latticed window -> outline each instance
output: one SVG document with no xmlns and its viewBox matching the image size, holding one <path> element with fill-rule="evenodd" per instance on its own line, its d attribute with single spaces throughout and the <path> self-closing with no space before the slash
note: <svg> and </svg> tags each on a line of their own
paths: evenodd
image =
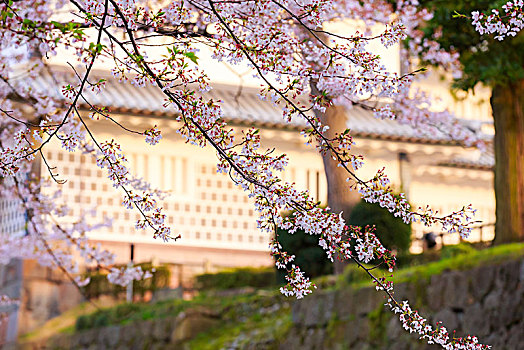
<svg viewBox="0 0 524 350">
<path fill-rule="evenodd" d="M 20 204 L 20 201 L 11 199 L 0 198 L 0 234 L 21 235 L 25 234 L 25 225 L 26 217 L 25 213 Z"/>
</svg>

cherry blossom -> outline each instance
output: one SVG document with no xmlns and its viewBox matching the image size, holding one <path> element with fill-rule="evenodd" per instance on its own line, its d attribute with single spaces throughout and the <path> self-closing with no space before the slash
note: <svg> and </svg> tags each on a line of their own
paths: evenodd
<svg viewBox="0 0 524 350">
<path fill-rule="evenodd" d="M 351 150 L 354 142 L 348 129 L 331 138 L 325 136 L 330 125 L 323 125 L 314 112 L 331 108 L 333 104 L 358 105 L 375 110 L 377 117 L 392 119 L 408 124 L 423 133 L 444 130 L 449 138 L 466 145 L 482 144 L 477 135 L 470 132 L 449 113 L 431 111 L 431 97 L 410 89 L 417 71 L 404 74 L 389 71 L 370 47 L 372 42 L 391 48 L 409 36 L 408 55 L 423 51 L 427 62 L 438 63 L 455 74 L 460 70 L 457 53 L 443 51 L 436 42 L 423 38 L 418 26 L 432 14 L 419 9 L 417 1 L 398 1 L 394 8 L 389 1 L 323 0 L 279 0 L 245 1 L 183 0 L 150 2 L 138 0 L 64 1 L 23 0 L 0 2 L 0 161 L 1 191 L 28 214 L 28 228 L 23 237 L 1 234 L 0 263 L 13 257 L 36 258 L 42 265 L 61 268 L 79 288 L 90 281 L 79 277 L 80 261 L 69 250 L 75 250 L 86 263 L 108 269 L 110 282 L 122 285 L 150 276 L 138 267 L 114 268 L 112 254 L 90 244 L 87 233 L 105 224 L 88 224 L 84 217 L 73 223 L 66 223 L 68 209 L 59 203 L 59 192 L 46 190 L 46 182 L 31 176 L 32 162 L 40 158 L 50 177 L 58 185 L 63 181 L 45 157 L 45 148 L 54 140 L 67 152 L 80 152 L 93 158 L 115 188 L 122 192 L 122 206 L 141 214 L 134 227 L 150 230 L 153 237 L 166 241 L 178 239 L 177 228 L 168 227 L 165 214 L 159 204 L 165 193 L 133 175 L 118 140 L 100 140 L 86 121 L 109 120 L 126 132 L 142 137 L 151 147 L 162 139 L 161 131 L 155 124 L 144 130 L 133 130 L 117 122 L 105 108 L 89 101 L 87 91 L 104 95 L 106 80 L 90 81 L 94 64 L 103 60 L 116 80 L 129 82 L 137 87 L 154 86 L 165 94 L 164 106 L 178 112 L 174 118 L 180 125 L 177 131 L 187 143 L 201 147 L 211 147 L 217 154 L 217 171 L 226 175 L 254 200 L 259 229 L 273 234 L 277 227 L 294 232 L 299 229 L 318 237 L 327 259 L 351 259 L 362 267 L 388 299 L 387 304 L 399 317 L 408 331 L 417 333 L 429 343 L 437 343 L 446 348 L 486 349 L 476 338 L 451 338 L 444 327 L 431 328 L 416 311 L 394 299 L 392 282 L 386 277 L 375 278 L 367 263 L 383 264 L 392 272 L 395 265 L 395 256 L 383 246 L 371 227 L 347 226 L 341 214 L 322 207 L 305 191 L 297 190 L 293 184 L 282 181 L 280 174 L 288 164 L 288 156 L 263 149 L 259 132 L 253 128 L 235 132 L 225 121 L 222 104 L 199 94 L 213 88 L 204 68 L 199 65 L 197 42 L 209 46 L 213 59 L 231 64 L 247 63 L 261 82 L 260 97 L 281 108 L 284 122 L 299 121 L 308 125 L 301 133 L 308 144 L 338 162 L 348 175 L 348 190 L 355 190 L 368 202 L 377 203 L 405 221 L 440 226 L 445 231 L 467 237 L 474 222 L 474 210 L 470 205 L 450 214 L 441 214 L 429 208 L 411 208 L 403 195 L 395 196 L 385 172 L 380 169 L 372 179 L 361 179 L 355 172 L 366 160 Z M 44 63 L 60 49 L 71 53 L 72 80 L 60 87 L 61 97 L 35 92 L 28 82 L 47 68 Z M 282 294 L 303 298 L 316 288 L 295 261 L 295 257 L 285 252 L 275 238 L 269 246 L 278 268 L 287 271 L 287 285 L 281 288 Z M 347 34 L 325 31 L 324 24 L 339 19 L 357 19 L 366 27 Z M 149 50 L 149 37 L 162 37 L 165 41 L 155 44 L 165 50 L 163 55 L 153 55 Z M 56 16 L 58 10 L 73 14 L 73 19 L 62 22 Z M 29 102 L 32 113 L 22 113 L 20 102 Z M 88 117 L 79 110 L 81 105 L 90 107 Z M 383 29 L 374 35 L 371 28 L 378 25 Z M 14 78 L 21 72 L 26 75 L 24 79 Z M 285 217 L 280 214 L 285 211 L 294 213 Z"/>
<path fill-rule="evenodd" d="M 493 9 L 490 14 L 485 14 L 478 11 L 473 11 L 471 14 L 472 24 L 481 35 L 486 34 L 495 34 L 495 38 L 501 41 L 508 37 L 515 37 L 524 27 L 524 0 L 516 0 L 514 1 L 509 1 L 501 6 L 503 13 L 497 9 Z"/>
</svg>

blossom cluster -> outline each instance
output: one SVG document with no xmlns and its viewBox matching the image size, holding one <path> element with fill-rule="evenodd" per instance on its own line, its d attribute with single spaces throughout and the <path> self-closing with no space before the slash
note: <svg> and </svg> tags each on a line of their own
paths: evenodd
<svg viewBox="0 0 524 350">
<path fill-rule="evenodd" d="M 122 286 L 126 286 L 130 283 L 135 280 L 139 280 L 146 279 L 152 277 L 151 272 L 147 271 L 143 271 L 140 266 L 128 266 L 123 268 L 114 268 L 116 267 L 111 268 L 108 275 L 108 279 L 111 283 L 116 284 Z"/>
<path fill-rule="evenodd" d="M 471 14 L 472 24 L 480 34 L 495 34 L 495 38 L 501 41 L 508 37 L 515 37 L 524 27 L 524 0 L 516 0 L 514 1 L 509 1 L 502 6 L 503 13 L 497 9 L 493 9 L 490 14 L 485 14 L 478 11 L 473 11 Z"/>
<path fill-rule="evenodd" d="M 426 92 L 415 89 L 408 94 L 400 94 L 404 98 L 398 98 L 391 104 L 387 104 L 381 107 L 376 108 L 374 112 L 376 118 L 383 119 L 395 120 L 400 123 L 412 126 L 416 133 L 422 136 L 433 135 L 433 137 L 439 137 L 444 140 L 459 142 L 468 147 L 473 146 L 483 150 L 486 146 L 486 142 L 480 133 L 470 129 L 462 122 L 458 120 L 453 114 L 446 110 L 442 111 L 435 111 L 431 109 L 432 100 L 435 100 Z"/>
<path fill-rule="evenodd" d="M 492 347 L 480 344 L 477 337 L 468 335 L 467 337 L 461 338 L 451 338 L 446 328 L 439 322 L 435 328 L 428 324 L 427 320 L 420 316 L 416 310 L 412 310 L 407 300 L 401 303 L 395 302 L 391 299 L 385 304 L 390 307 L 393 312 L 398 315 L 404 329 L 411 333 L 415 333 L 419 335 L 421 339 L 427 340 L 428 344 L 437 344 L 448 350 L 456 349 L 473 350 L 490 349 Z"/>
</svg>

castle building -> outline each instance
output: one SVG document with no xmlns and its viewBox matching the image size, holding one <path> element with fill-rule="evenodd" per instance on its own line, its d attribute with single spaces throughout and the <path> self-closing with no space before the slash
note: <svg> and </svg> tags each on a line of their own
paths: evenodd
<svg viewBox="0 0 524 350">
<path fill-rule="evenodd" d="M 111 185 L 103 171 L 95 166 L 93 158 L 77 153 L 69 153 L 54 144 L 46 148 L 46 157 L 66 183 L 62 187 L 64 200 L 71 209 L 71 217 L 85 215 L 89 208 L 96 208 L 96 220 L 111 218 L 113 226 L 90 233 L 90 239 L 117 253 L 119 262 L 128 262 L 130 243 L 134 245 L 135 261 L 151 260 L 184 265 L 193 273 L 237 266 L 258 266 L 272 264 L 268 252 L 269 235 L 256 228 L 256 214 L 252 202 L 227 176 L 216 173 L 216 154 L 210 147 L 204 149 L 186 144 L 176 131 L 179 124 L 173 120 L 174 113 L 163 107 L 165 98 L 159 89 L 151 87 L 137 87 L 109 79 L 102 94 L 86 92 L 91 103 L 108 108 L 119 123 L 133 130 L 143 130 L 157 124 L 164 136 L 158 145 L 148 147 L 141 136 L 130 134 L 109 121 L 93 121 L 90 126 L 100 141 L 115 139 L 122 147 L 135 174 L 147 180 L 155 187 L 171 191 L 162 204 L 173 232 L 180 233 L 183 239 L 170 243 L 153 239 L 151 232 L 133 228 L 139 214 L 122 207 L 122 194 Z M 445 214 L 459 209 L 471 203 L 478 211 L 477 219 L 486 224 L 494 223 L 494 200 L 492 171 L 493 157 L 490 149 L 484 152 L 460 146 L 444 134 L 421 135 L 411 127 L 393 121 L 376 119 L 370 111 L 355 107 L 347 111 L 347 122 L 356 143 L 354 150 L 365 157 L 366 165 L 358 173 L 363 178 L 370 178 L 383 166 L 395 187 L 407 193 L 413 206 L 429 205 Z M 290 163 L 283 175 L 283 180 L 295 183 L 299 189 L 306 189 L 322 203 L 326 203 L 327 191 L 322 159 L 313 147 L 306 145 L 300 131 L 303 126 L 302 122 L 284 123 L 279 109 L 259 99 L 257 88 L 218 84 L 206 96 L 223 102 L 226 120 L 237 130 L 253 126 L 260 128 L 264 147 L 289 155 Z M 490 113 L 488 100 L 449 100 L 447 106 L 464 116 L 464 122 L 479 133 L 490 130 Z M 67 72 L 53 77 L 43 74 L 33 83 L 36 90 L 59 93 L 56 81 L 57 77 L 67 80 Z M 430 229 L 415 225 L 412 252 L 422 251 L 421 236 Z M 470 238 L 474 241 L 493 239 L 493 227 L 487 226 L 480 230 L 475 230 Z M 458 243 L 458 236 L 443 236 L 444 244 Z M 97 72 L 94 80 L 104 76 L 104 72 Z M 42 169 L 43 177 L 48 169 Z"/>
</svg>

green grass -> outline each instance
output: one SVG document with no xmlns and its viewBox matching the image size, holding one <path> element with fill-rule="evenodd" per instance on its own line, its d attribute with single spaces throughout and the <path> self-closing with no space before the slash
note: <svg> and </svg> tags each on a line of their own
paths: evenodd
<svg viewBox="0 0 524 350">
<path fill-rule="evenodd" d="M 265 334 L 279 332 L 279 328 L 271 330 L 268 324 L 275 322 L 286 324 L 289 313 L 285 307 L 273 314 L 257 315 L 259 310 L 275 304 L 284 305 L 285 298 L 281 296 L 276 287 L 266 290 L 260 290 L 247 294 L 228 297 L 219 297 L 203 293 L 199 296 L 189 301 L 178 299 L 151 303 L 122 304 L 104 308 L 96 312 L 89 306 L 80 306 L 49 322 L 41 329 L 24 336 L 22 340 L 30 340 L 40 338 L 61 332 L 70 333 L 74 330 L 86 329 L 118 324 L 125 324 L 136 321 L 175 316 L 182 311 L 192 308 L 206 308 L 221 315 L 224 322 L 219 328 L 194 339 L 191 343 L 196 348 L 201 345 L 201 349 L 206 349 L 205 344 L 209 343 L 218 344 L 233 341 L 241 334 L 252 332 L 256 329 Z M 456 249 L 460 254 L 422 265 L 400 268 L 393 273 L 393 279 L 395 283 L 410 282 L 417 282 L 448 270 L 460 270 L 469 269 L 481 265 L 496 264 L 524 256 L 524 243 L 515 243 L 477 251 Z M 325 276 L 315 280 L 320 289 L 351 288 L 359 288 L 372 285 L 366 273 L 354 265 L 348 267 L 342 276 Z M 384 273 L 377 269 L 376 274 Z"/>
<path fill-rule="evenodd" d="M 268 340 L 276 343 L 284 337 L 292 326 L 290 307 L 284 307 L 278 311 L 265 314 L 255 313 L 248 318 L 238 322 L 232 322 L 226 323 L 219 327 L 214 328 L 207 332 L 201 333 L 185 345 L 190 349 L 201 350 L 211 350 L 228 348 L 228 345 L 235 344 L 235 348 L 244 348 L 251 342 Z"/>
<path fill-rule="evenodd" d="M 519 258 L 524 256 L 524 243 L 515 243 L 513 244 L 503 245 L 459 255 L 436 262 L 427 264 L 398 270 L 393 277 L 394 282 L 399 283 L 412 281 L 415 276 L 418 278 L 421 277 L 428 279 L 433 275 L 436 275 L 448 270 L 463 270 L 470 269 L 475 267 L 489 264 L 494 265 L 510 260 Z"/>
<path fill-rule="evenodd" d="M 277 282 L 276 270 L 272 267 L 263 267 L 259 268 L 245 267 L 241 268 L 228 269 L 215 273 L 209 273 L 196 276 L 196 283 L 199 290 L 221 290 L 245 287 L 265 288 L 269 287 L 276 286 Z"/>
<path fill-rule="evenodd" d="M 511 244 L 497 246 L 482 250 L 464 250 L 464 253 L 437 261 L 421 265 L 402 268 L 394 271 L 393 276 L 394 283 L 413 282 L 421 279 L 425 279 L 429 280 L 431 276 L 440 274 L 445 271 L 450 270 L 464 270 L 473 268 L 479 266 L 490 264 L 494 265 L 524 256 L 524 243 L 515 243 Z M 354 288 L 358 288 L 373 285 L 366 273 L 355 265 L 350 265 L 342 275 L 337 280 L 335 287 L 340 288 L 346 286 L 350 286 Z M 386 274 L 376 269 L 375 275 Z"/>
<path fill-rule="evenodd" d="M 202 294 L 191 300 L 184 300 L 178 299 L 163 301 L 155 303 L 124 303 L 111 308 L 101 309 L 88 315 L 81 316 L 77 319 L 76 326 L 76 330 L 82 330 L 101 327 L 118 324 L 127 324 L 136 321 L 162 318 L 170 316 L 174 316 L 185 310 L 192 308 L 203 308 L 212 310 L 225 316 L 231 318 L 235 317 L 238 312 L 234 307 L 242 304 L 263 305 L 270 302 L 276 297 L 280 297 L 277 289 L 269 291 L 259 291 L 238 296 L 224 297 L 209 296 Z"/>
<path fill-rule="evenodd" d="M 85 302 L 65 312 L 59 316 L 49 320 L 44 325 L 33 331 L 24 334 L 19 337 L 19 341 L 26 342 L 36 341 L 47 338 L 58 333 L 67 334 L 74 333 L 75 329 L 75 322 L 80 316 L 92 314 L 96 309 L 92 303 Z M 117 303 L 109 298 L 103 298 L 96 302 L 98 306 L 107 308 L 112 307 Z"/>
</svg>

